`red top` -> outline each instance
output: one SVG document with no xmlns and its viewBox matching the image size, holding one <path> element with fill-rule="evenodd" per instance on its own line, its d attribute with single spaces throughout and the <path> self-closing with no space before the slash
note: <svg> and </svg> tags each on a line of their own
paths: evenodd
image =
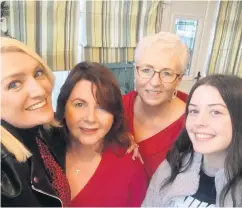
<svg viewBox="0 0 242 208">
<path fill-rule="evenodd" d="M 137 207 L 140 206 L 145 196 L 148 184 L 148 178 L 144 169 L 142 165 L 139 160 L 132 160 L 132 154 L 118 154 L 109 148 L 103 154 L 101 161 L 94 174 L 88 182 L 75 198 L 71 202 L 70 206 L 75 207 L 80 207 L 85 206 L 90 207 L 126 207 L 133 206 Z"/>
<path fill-rule="evenodd" d="M 184 125 L 184 115 L 183 115 L 170 125 L 163 130 L 149 138 L 139 142 L 139 151 L 142 157 L 144 162 L 144 166 L 150 178 L 151 178 L 154 173 L 159 165 L 166 157 L 166 155 L 182 129 Z M 135 97 L 137 96 L 137 92 L 133 91 L 123 96 L 123 103 L 125 111 L 125 115 L 128 123 L 129 128 L 134 137 L 133 120 L 134 117 L 133 112 Z M 179 91 L 177 94 L 178 97 L 185 102 L 187 98 L 187 94 Z"/>
</svg>

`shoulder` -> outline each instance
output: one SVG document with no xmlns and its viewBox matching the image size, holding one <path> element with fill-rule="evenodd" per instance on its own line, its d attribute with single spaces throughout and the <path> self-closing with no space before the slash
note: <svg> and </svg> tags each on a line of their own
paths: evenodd
<svg viewBox="0 0 242 208">
<path fill-rule="evenodd" d="M 42 128 L 41 131 L 41 139 L 45 141 L 45 143 L 48 147 L 50 152 L 61 166 L 64 167 L 65 161 L 66 146 L 66 142 L 64 134 L 63 128 L 58 127 L 52 127 L 48 129 Z"/>
<path fill-rule="evenodd" d="M 40 129 L 42 135 L 48 136 L 47 135 L 52 138 L 63 136 L 63 128 L 61 127 L 56 127 L 52 126 L 47 128 L 43 127 Z"/>
<path fill-rule="evenodd" d="M 5 159 L 11 156 L 12 154 L 7 150 L 5 146 L 1 144 L 1 163 L 5 161 Z"/>
<path fill-rule="evenodd" d="M 185 93 L 181 91 L 178 91 L 177 93 L 177 97 L 181 100 L 186 103 L 186 102 L 188 98 L 188 94 Z"/>
<path fill-rule="evenodd" d="M 133 91 L 130 92 L 122 96 L 123 101 L 124 105 L 130 103 L 131 101 L 132 103 L 137 94 L 137 92 Z"/>
<path fill-rule="evenodd" d="M 40 132 L 41 138 L 47 142 L 50 146 L 63 146 L 65 145 L 65 141 L 64 132 L 62 127 L 52 127 L 50 128 L 41 128 Z"/>
<path fill-rule="evenodd" d="M 165 159 L 158 167 L 152 178 L 156 178 L 154 179 L 159 180 L 160 184 L 164 181 L 163 180 L 170 176 L 171 172 L 171 167 L 167 160 Z"/>
<path fill-rule="evenodd" d="M 15 158 L 4 146 L 5 145 L 1 145 L 1 195 L 2 199 L 5 199 L 5 201 L 14 199 L 18 197 L 22 190 L 21 189 L 23 188 L 22 185 L 25 181 L 23 181 L 22 175 L 27 176 L 24 174 L 29 172 L 29 167 L 27 162 L 25 162 L 19 163 Z"/>
<path fill-rule="evenodd" d="M 162 202 L 164 196 L 167 191 L 168 187 L 167 185 L 165 188 L 161 189 L 162 185 L 167 177 L 169 177 L 171 173 L 171 169 L 169 164 L 167 160 L 164 160 L 159 166 L 156 171 L 152 177 L 147 191 L 146 196 L 142 204 L 142 207 L 149 207 L 153 206 L 160 207 L 165 205 Z"/>
<path fill-rule="evenodd" d="M 158 167 L 155 173 L 156 177 L 163 181 L 163 179 L 169 177 L 171 174 L 171 167 L 166 158 Z M 202 154 L 195 152 L 193 158 L 191 165 L 189 167 L 186 171 L 187 172 L 198 172 L 200 171 L 202 156 Z M 187 154 L 182 162 L 182 163 L 185 169 L 186 164 L 188 164 L 190 160 L 191 156 L 191 154 Z"/>
<path fill-rule="evenodd" d="M 139 159 L 132 160 L 132 154 L 134 153 L 126 153 L 126 150 L 120 147 L 116 147 L 115 150 L 110 148 L 108 148 L 105 152 L 105 159 L 111 161 L 109 162 L 114 164 L 113 168 L 114 167 L 116 167 L 118 169 L 129 170 L 127 171 L 129 174 L 133 174 L 137 171 L 145 172 L 144 168 L 142 164 Z"/>
</svg>

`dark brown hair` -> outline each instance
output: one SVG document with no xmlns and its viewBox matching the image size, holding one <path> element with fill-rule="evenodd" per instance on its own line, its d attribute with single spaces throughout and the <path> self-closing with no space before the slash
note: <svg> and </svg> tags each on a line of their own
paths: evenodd
<svg viewBox="0 0 242 208">
<path fill-rule="evenodd" d="M 122 147 L 127 148 L 130 144 L 129 134 L 127 128 L 125 124 L 124 113 L 124 109 L 122 103 L 122 95 L 118 83 L 115 78 L 111 71 L 107 68 L 97 63 L 81 62 L 72 69 L 60 91 L 57 102 L 57 106 L 56 119 L 64 126 L 65 137 L 68 145 L 69 133 L 64 117 L 65 113 L 65 107 L 68 99 L 73 89 L 78 82 L 82 80 L 88 80 L 93 84 L 92 87 L 96 86 L 96 94 L 94 94 L 94 90 L 92 90 L 93 95 L 99 105 L 114 116 L 114 120 L 112 126 L 110 130 L 105 137 L 103 146 L 104 148 L 110 145 L 115 143 Z"/>
<path fill-rule="evenodd" d="M 224 169 L 227 181 L 223 187 L 220 194 L 219 199 L 219 204 L 222 208 L 224 205 L 225 199 L 230 190 L 233 204 L 233 207 L 241 206 L 242 202 L 240 198 L 236 200 L 236 194 L 240 194 L 238 192 L 242 182 L 242 115 L 241 107 L 242 105 L 242 79 L 236 76 L 215 74 L 206 77 L 198 81 L 192 88 L 188 97 L 186 108 L 186 112 L 185 114 L 187 118 L 188 112 L 188 107 L 194 92 L 199 87 L 204 85 L 208 86 L 212 86 L 218 90 L 228 109 L 231 118 L 232 126 L 232 141 L 228 149 L 228 152 L 225 160 Z M 172 149 L 168 152 L 167 156 L 167 160 L 171 167 L 171 174 L 164 183 L 161 187 L 162 188 L 168 184 L 173 182 L 179 173 L 184 172 L 190 167 L 194 158 L 194 151 L 192 143 L 188 135 L 186 128 L 185 127 L 174 144 Z M 183 164 L 184 159 L 189 155 L 189 160 L 187 164 Z"/>
</svg>

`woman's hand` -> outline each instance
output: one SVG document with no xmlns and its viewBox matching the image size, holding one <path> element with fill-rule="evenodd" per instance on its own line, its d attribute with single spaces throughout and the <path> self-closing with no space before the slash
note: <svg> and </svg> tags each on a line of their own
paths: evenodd
<svg viewBox="0 0 242 208">
<path fill-rule="evenodd" d="M 131 144 L 126 153 L 131 153 L 133 151 L 132 159 L 135 160 L 136 158 L 140 158 L 138 159 L 140 160 L 142 164 L 144 164 L 143 160 L 140 154 L 138 149 L 139 147 L 139 146 L 135 141 L 133 136 L 131 134 L 130 136 Z"/>
</svg>

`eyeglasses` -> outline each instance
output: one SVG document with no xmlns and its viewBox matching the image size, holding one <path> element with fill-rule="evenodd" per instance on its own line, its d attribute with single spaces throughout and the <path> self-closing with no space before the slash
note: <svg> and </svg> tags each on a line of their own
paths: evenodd
<svg viewBox="0 0 242 208">
<path fill-rule="evenodd" d="M 159 72 L 154 70 L 153 68 L 145 66 L 144 67 L 140 66 L 135 66 L 137 70 L 138 74 L 141 78 L 147 79 L 151 79 L 155 74 L 156 73 L 160 74 L 159 75 L 160 80 L 165 83 L 173 83 L 177 78 L 182 76 L 182 74 L 175 73 L 175 72 L 170 69 L 164 69 Z"/>
</svg>

